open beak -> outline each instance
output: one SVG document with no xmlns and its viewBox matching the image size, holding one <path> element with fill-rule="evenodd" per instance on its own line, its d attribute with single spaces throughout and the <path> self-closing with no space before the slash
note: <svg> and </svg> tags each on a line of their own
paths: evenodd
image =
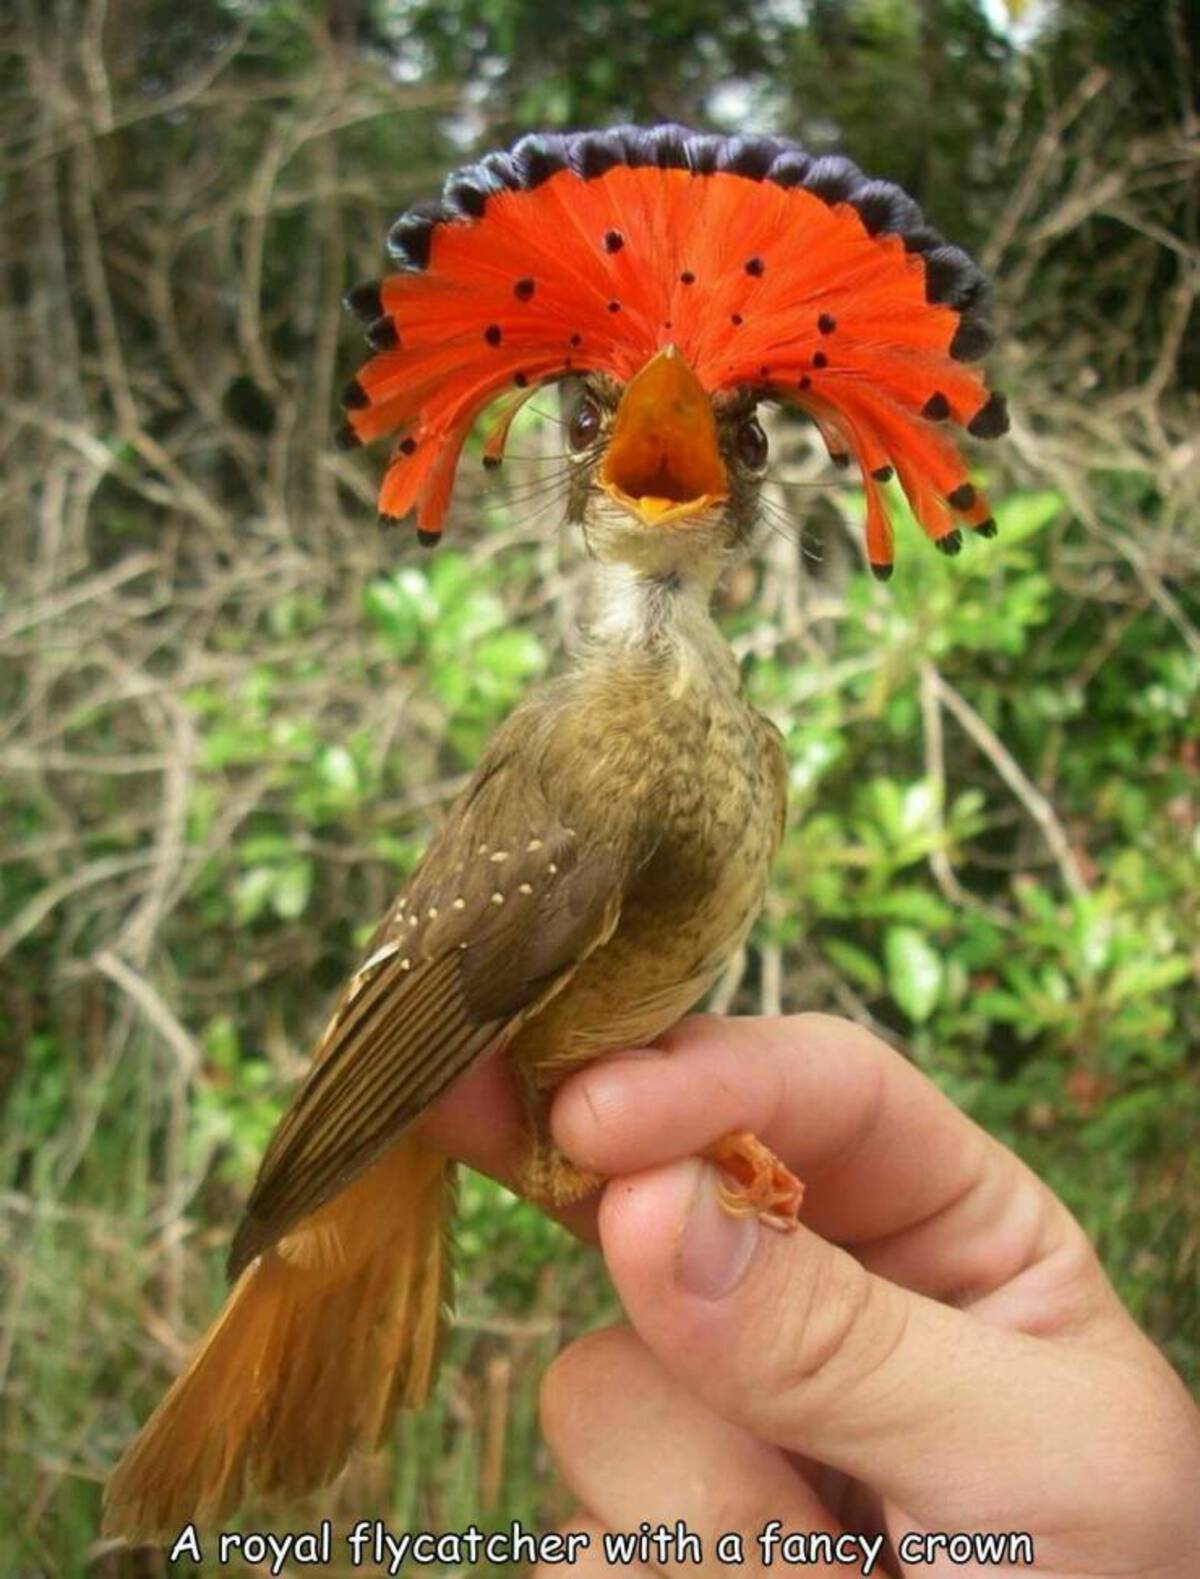
<svg viewBox="0 0 1200 1579">
<path fill-rule="evenodd" d="M 610 441 L 597 479 L 610 497 L 646 525 L 655 526 L 695 516 L 728 497 L 726 469 L 719 451 L 717 428 L 711 401 L 689 366 L 673 345 L 667 345 L 639 370 L 626 387 L 616 411 Z"/>
</svg>

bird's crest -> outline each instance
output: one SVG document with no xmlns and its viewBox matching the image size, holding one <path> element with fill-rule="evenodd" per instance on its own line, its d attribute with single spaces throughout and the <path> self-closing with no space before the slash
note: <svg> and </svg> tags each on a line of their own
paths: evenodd
<svg viewBox="0 0 1200 1579">
<path fill-rule="evenodd" d="M 856 460 L 866 493 L 868 558 L 882 576 L 892 563 L 892 531 L 882 485 L 895 474 L 925 532 L 946 551 L 957 551 L 960 522 L 986 535 L 994 530 L 985 499 L 972 484 L 949 427 L 989 439 L 1007 430 L 1006 403 L 971 365 L 991 347 L 988 282 L 970 258 L 927 225 L 917 205 L 892 183 L 870 179 L 844 157 L 812 157 L 793 141 L 767 136 L 725 137 L 666 126 L 531 136 L 448 177 L 440 202 L 412 209 L 392 226 L 388 246 L 401 271 L 352 289 L 346 303 L 364 320 L 374 353 L 345 391 L 344 442 L 353 445 L 399 434 L 378 498 L 385 521 L 415 513 L 422 542 L 439 536 L 462 444 L 480 410 L 507 391 L 530 391 L 572 373 L 601 371 L 628 382 L 667 344 L 677 347 L 709 394 L 741 388 L 807 412 L 835 460 Z M 499 461 L 511 408 L 487 454 Z"/>
</svg>

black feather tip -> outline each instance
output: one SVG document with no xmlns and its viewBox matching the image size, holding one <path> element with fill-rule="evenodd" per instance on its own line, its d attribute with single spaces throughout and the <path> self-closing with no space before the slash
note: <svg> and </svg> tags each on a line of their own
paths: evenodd
<svg viewBox="0 0 1200 1579">
<path fill-rule="evenodd" d="M 1006 397 L 998 392 L 993 392 L 986 403 L 971 419 L 967 425 L 967 430 L 972 436 L 982 439 L 994 439 L 1008 432 L 1010 424 Z"/>
</svg>

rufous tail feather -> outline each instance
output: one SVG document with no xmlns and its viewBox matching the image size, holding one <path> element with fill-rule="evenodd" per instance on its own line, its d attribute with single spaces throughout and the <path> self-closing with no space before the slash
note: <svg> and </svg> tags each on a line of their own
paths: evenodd
<svg viewBox="0 0 1200 1579">
<path fill-rule="evenodd" d="M 201 1528 L 219 1525 L 251 1492 L 297 1497 L 334 1479 L 353 1451 L 377 1449 L 398 1406 L 416 1407 L 425 1399 L 434 1376 L 450 1283 L 450 1256 L 447 1235 L 453 1188 L 452 1165 L 416 1140 L 406 1136 L 371 1169 L 244 1270 L 196 1353 L 117 1466 L 106 1488 L 104 1524 L 106 1534 L 170 1541 L 191 1521 Z"/>
</svg>

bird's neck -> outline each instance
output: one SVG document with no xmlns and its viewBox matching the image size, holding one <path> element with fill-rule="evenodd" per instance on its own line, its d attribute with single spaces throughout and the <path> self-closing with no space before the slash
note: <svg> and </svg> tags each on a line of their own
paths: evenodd
<svg viewBox="0 0 1200 1579">
<path fill-rule="evenodd" d="M 644 675 L 646 683 L 676 698 L 693 692 L 737 697 L 741 678 L 733 653 L 711 616 L 712 580 L 706 576 L 669 575 L 647 576 L 623 564 L 599 565 L 593 588 L 592 611 L 580 657 L 582 670 L 588 677 Z"/>
</svg>

